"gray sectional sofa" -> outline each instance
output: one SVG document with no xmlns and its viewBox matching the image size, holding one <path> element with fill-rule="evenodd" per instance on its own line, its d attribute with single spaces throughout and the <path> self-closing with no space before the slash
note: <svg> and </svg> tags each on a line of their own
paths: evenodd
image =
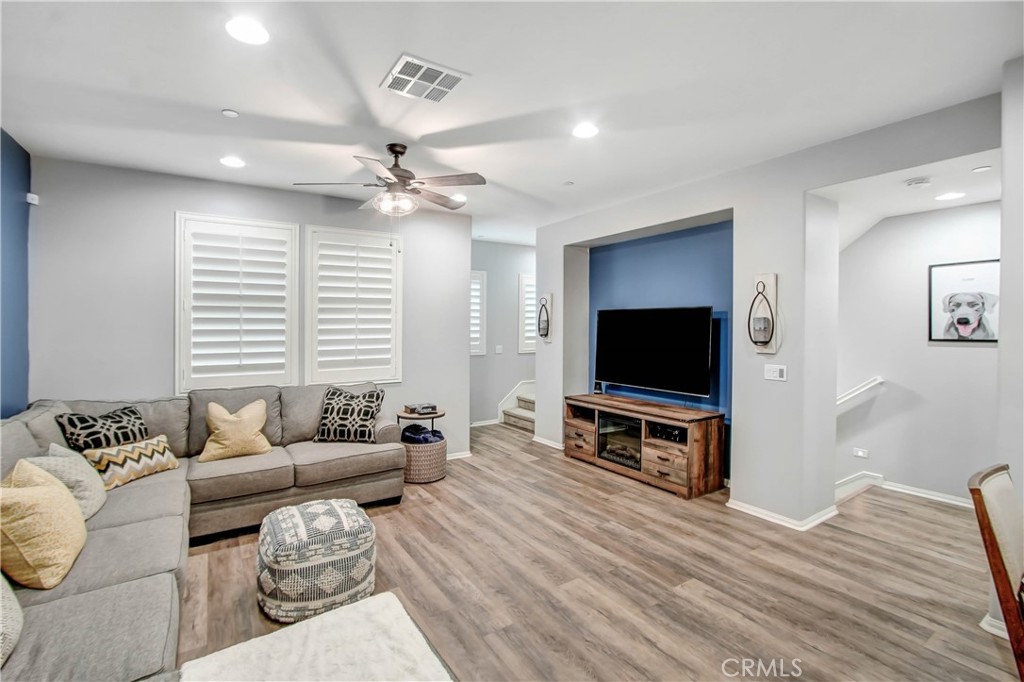
<svg viewBox="0 0 1024 682">
<path fill-rule="evenodd" d="M 166 673 L 175 669 L 180 601 L 186 579 L 189 538 L 259 524 L 267 513 L 283 506 L 319 498 L 348 498 L 365 503 L 402 497 L 405 456 L 398 425 L 378 419 L 375 444 L 312 443 L 318 428 L 326 386 L 195 390 L 185 397 L 133 402 L 41 400 L 0 425 L 0 476 L 5 475 L 19 458 L 44 454 L 51 442 L 66 444 L 53 416 L 68 411 L 97 415 L 128 405 L 137 406 L 152 436 L 166 434 L 180 468 L 142 478 L 108 492 L 106 504 L 86 522 L 87 542 L 64 582 L 49 591 L 14 587 L 25 618 L 22 635 L 0 672 L 4 680 L 135 680 Z M 198 463 L 197 458 L 207 440 L 206 405 L 213 400 L 233 412 L 260 397 L 267 401 L 267 421 L 263 431 L 274 448 L 269 454 Z M 371 384 L 345 387 L 355 393 L 375 387 Z"/>
</svg>

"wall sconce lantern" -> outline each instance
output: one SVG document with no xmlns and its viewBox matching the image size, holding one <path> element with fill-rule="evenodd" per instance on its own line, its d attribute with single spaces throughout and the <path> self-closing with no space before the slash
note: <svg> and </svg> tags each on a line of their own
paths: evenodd
<svg viewBox="0 0 1024 682">
<path fill-rule="evenodd" d="M 754 344 L 756 352 L 766 354 L 774 354 L 778 347 L 778 321 L 776 316 L 777 306 L 777 275 L 772 273 L 758 275 L 755 279 L 755 292 L 749 309 L 747 325 L 750 341 Z"/>
</svg>

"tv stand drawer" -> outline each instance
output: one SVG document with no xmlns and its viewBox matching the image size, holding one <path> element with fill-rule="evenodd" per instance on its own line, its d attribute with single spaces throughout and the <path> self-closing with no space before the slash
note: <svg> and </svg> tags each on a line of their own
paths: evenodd
<svg viewBox="0 0 1024 682">
<path fill-rule="evenodd" d="M 683 486 L 687 486 L 687 475 L 685 470 L 681 470 L 671 467 L 649 462 L 646 458 L 642 462 L 642 472 L 651 477 L 664 480 Z"/>
<path fill-rule="evenodd" d="M 686 455 L 665 450 L 654 449 L 645 443 L 642 450 L 642 458 L 643 462 L 656 466 L 668 467 L 679 470 L 683 472 L 687 472 L 688 461 Z"/>
<path fill-rule="evenodd" d="M 584 430 L 571 425 L 566 425 L 564 432 L 564 446 L 566 454 L 579 455 L 584 455 L 590 457 L 596 457 L 595 436 L 593 432 Z"/>
</svg>

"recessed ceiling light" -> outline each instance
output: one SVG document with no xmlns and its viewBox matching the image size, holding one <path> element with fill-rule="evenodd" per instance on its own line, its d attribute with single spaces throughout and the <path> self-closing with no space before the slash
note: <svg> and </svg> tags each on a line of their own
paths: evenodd
<svg viewBox="0 0 1024 682">
<path fill-rule="evenodd" d="M 986 172 L 992 169 L 992 166 L 988 165 L 983 165 L 985 166 L 980 166 L 972 169 L 972 173 L 981 173 Z"/>
<path fill-rule="evenodd" d="M 915 177 L 905 181 L 905 185 L 910 188 L 918 189 L 927 188 L 932 184 L 930 178 L 921 176 L 923 177 Z"/>
<path fill-rule="evenodd" d="M 590 138 L 596 136 L 600 130 L 592 123 L 588 122 L 582 122 L 573 129 L 572 134 L 578 138 Z"/>
<path fill-rule="evenodd" d="M 239 118 L 239 112 L 231 109 L 222 109 L 221 112 L 224 117 L 231 118 Z"/>
<path fill-rule="evenodd" d="M 936 196 L 935 199 L 939 201 L 948 201 L 958 199 L 967 195 L 961 192 L 948 192 Z"/>
<path fill-rule="evenodd" d="M 574 182 L 570 180 L 571 181 L 565 181 L 563 184 L 566 186 L 572 186 L 575 184 Z"/>
<path fill-rule="evenodd" d="M 226 23 L 225 27 L 230 36 L 239 41 L 247 44 L 256 45 L 261 45 L 267 43 L 269 39 L 269 34 L 260 22 L 250 17 L 236 17 Z"/>
<path fill-rule="evenodd" d="M 242 159 L 236 156 L 225 156 L 220 159 L 220 163 L 226 167 L 235 168 L 243 168 L 246 164 Z"/>
<path fill-rule="evenodd" d="M 461 193 L 458 193 L 451 196 L 451 199 L 461 202 L 466 202 L 467 200 L 467 196 Z"/>
</svg>

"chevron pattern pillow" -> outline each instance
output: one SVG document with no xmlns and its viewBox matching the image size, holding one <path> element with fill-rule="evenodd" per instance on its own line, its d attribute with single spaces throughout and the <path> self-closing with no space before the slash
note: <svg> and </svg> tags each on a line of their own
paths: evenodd
<svg viewBox="0 0 1024 682">
<path fill-rule="evenodd" d="M 58 414 L 55 418 L 63 433 L 66 441 L 71 448 L 80 452 L 91 449 L 99 449 L 139 442 L 149 438 L 148 429 L 138 409 L 134 405 L 114 410 L 100 416 L 91 416 L 74 413 Z"/>
<path fill-rule="evenodd" d="M 154 438 L 135 443 L 106 448 L 86 450 L 82 453 L 99 473 L 107 491 L 148 475 L 178 468 L 179 464 L 170 447 L 166 435 L 161 435 Z"/>
</svg>

